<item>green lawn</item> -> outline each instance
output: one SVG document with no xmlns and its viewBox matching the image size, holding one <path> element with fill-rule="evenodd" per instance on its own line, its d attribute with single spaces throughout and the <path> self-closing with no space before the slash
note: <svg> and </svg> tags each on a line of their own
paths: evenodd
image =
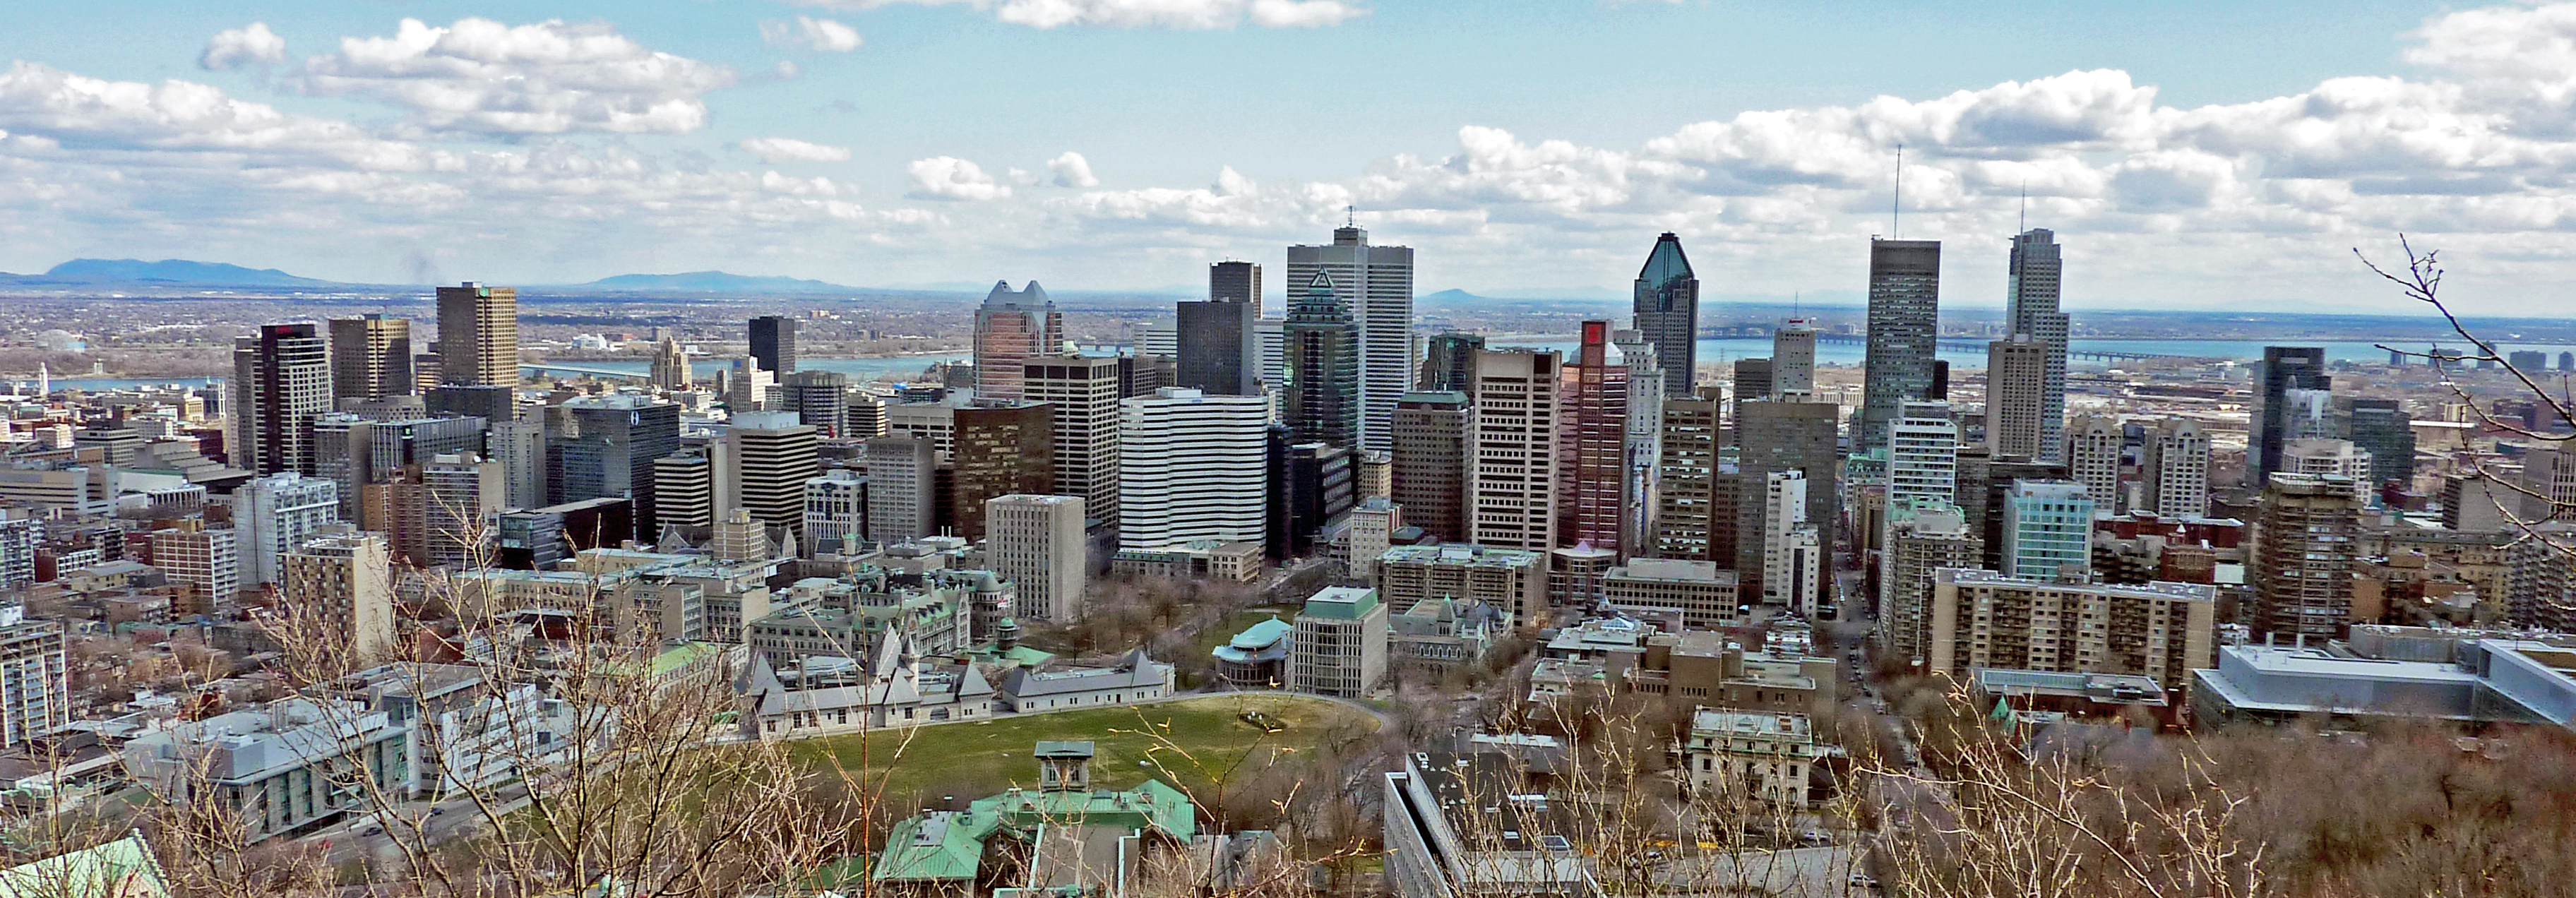
<svg viewBox="0 0 2576 898">
<path fill-rule="evenodd" d="M 798 759 L 818 769 L 860 770 L 863 745 L 870 769 L 892 769 L 884 778 L 887 800 L 953 795 L 970 799 L 1034 784 L 1036 768 L 1030 752 L 1040 740 L 1089 740 L 1096 743 L 1095 787 L 1128 788 L 1161 770 L 1186 790 L 1201 794 L 1226 778 L 1229 769 L 1253 770 L 1298 754 L 1328 754 L 1375 731 L 1377 719 L 1348 706 L 1306 697 L 1275 695 L 1221 695 L 1148 705 L 1043 714 L 796 741 L 789 747 Z M 1270 733 L 1240 719 L 1247 710 L 1261 712 L 1283 728 Z"/>
</svg>

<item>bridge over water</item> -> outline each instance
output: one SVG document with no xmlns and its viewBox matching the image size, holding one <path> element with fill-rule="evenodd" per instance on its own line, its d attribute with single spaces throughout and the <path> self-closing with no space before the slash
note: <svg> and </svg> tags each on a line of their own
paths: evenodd
<svg viewBox="0 0 2576 898">
<path fill-rule="evenodd" d="M 584 374 L 593 376 L 641 381 L 649 379 L 649 372 L 626 371 L 555 363 L 522 363 L 517 367 L 524 372 L 541 373 L 548 372 Z"/>
<path fill-rule="evenodd" d="M 2089 350 L 2070 347 L 2068 354 L 2069 358 L 2102 361 L 2152 360 L 2217 361 L 2217 358 L 2179 354 L 2147 353 L 2111 350 Z M 1936 341 L 1940 349 L 1972 352 L 1985 350 L 1990 340 L 1944 337 Z M 1818 333 L 1818 342 L 1865 344 L 1867 338 L 1863 335 L 1833 334 Z"/>
</svg>

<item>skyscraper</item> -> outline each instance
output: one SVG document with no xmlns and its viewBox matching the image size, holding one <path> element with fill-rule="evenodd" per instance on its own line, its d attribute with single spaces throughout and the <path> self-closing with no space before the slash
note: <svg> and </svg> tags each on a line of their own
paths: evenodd
<svg viewBox="0 0 2576 898">
<path fill-rule="evenodd" d="M 256 336 L 236 338 L 231 404 L 227 411 L 233 422 L 233 442 L 227 447 L 236 466 L 261 474 L 284 472 L 315 474 L 313 420 L 332 409 L 332 385 L 325 341 L 313 324 L 273 324 L 261 326 Z"/>
<path fill-rule="evenodd" d="M 2062 440 L 2062 435 L 2051 434 L 2047 422 L 2047 380 L 2050 348 L 2046 342 L 2026 333 L 2018 333 L 1988 343 L 1986 422 L 1986 442 L 1994 454 L 2048 458 L 2047 445 L 2052 438 Z"/>
<path fill-rule="evenodd" d="M 1319 271 L 1293 296 L 1286 325 L 1287 352 L 1290 369 L 1284 413 L 1296 441 L 1351 446 L 1357 442 L 1361 430 L 1362 396 L 1359 333 L 1329 271 Z"/>
<path fill-rule="evenodd" d="M 1646 555 L 1654 551 L 1655 515 L 1659 507 L 1657 468 L 1660 462 L 1664 404 L 1662 369 L 1651 344 L 1645 341 L 1642 333 L 1632 328 L 1612 332 L 1612 343 L 1620 350 L 1628 370 L 1627 388 L 1626 451 L 1623 493 L 1627 507 L 1623 515 L 1621 545 L 1628 555 Z"/>
<path fill-rule="evenodd" d="M 439 350 L 443 384 L 469 386 L 515 386 L 518 382 L 518 348 L 515 288 L 485 286 L 467 281 L 458 287 L 441 287 L 437 290 Z"/>
<path fill-rule="evenodd" d="M 784 316 L 760 316 L 749 320 L 748 348 L 756 369 L 772 373 L 773 382 L 796 369 L 796 319 Z"/>
<path fill-rule="evenodd" d="M 1804 556 L 1797 551 L 1801 544 L 1801 534 L 1805 534 L 1805 545 L 1812 546 L 1815 530 L 1806 520 L 1808 484 L 1803 471 L 1792 470 L 1766 474 L 1762 515 L 1764 552 L 1761 598 L 1767 603 L 1795 605 L 1812 596 L 1812 580 L 1797 577 Z M 1811 588 L 1803 597 L 1798 590 L 1802 588 Z"/>
<path fill-rule="evenodd" d="M 1888 498 L 1891 503 L 1908 498 L 1939 504 L 1955 504 L 1957 499 L 1957 462 L 1960 432 L 1945 402 L 1911 401 L 1903 405 L 1903 416 L 1893 424 L 1888 456 L 1889 487 Z"/>
<path fill-rule="evenodd" d="M 2260 487 L 2272 473 L 2282 470 L 2282 447 L 2287 440 L 2300 438 L 2294 419 L 2303 404 L 2292 402 L 2291 390 L 2327 391 L 2331 388 L 2331 379 L 2325 371 L 2325 355 L 2322 347 L 2265 347 L 2263 360 L 2256 374 L 2256 394 L 2250 429 L 2247 464 L 2247 484 Z"/>
<path fill-rule="evenodd" d="M 1198 539 L 1265 542 L 1269 525 L 1270 443 L 1271 405 L 1265 396 L 1212 396 L 1184 388 L 1161 388 L 1153 396 L 1122 399 L 1119 423 L 1120 468 L 1119 535 L 1121 549 L 1153 549 Z"/>
<path fill-rule="evenodd" d="M 356 317 L 330 319 L 329 328 L 333 399 L 380 399 L 388 396 L 413 394 L 417 388 L 408 320 L 381 314 L 368 314 Z"/>
<path fill-rule="evenodd" d="M 2090 570 L 2090 540 L 2095 503 L 2085 485 L 2071 481 L 2024 481 L 2016 481 L 2004 497 L 2003 576 L 2033 580 L 2084 579 Z"/>
<path fill-rule="evenodd" d="M 1088 575 L 1084 501 L 1076 496 L 1016 494 L 994 497 L 985 503 L 986 554 L 991 571 L 1017 584 L 1016 614 L 1024 618 L 1052 622 L 1071 622 L 1081 619 Z"/>
<path fill-rule="evenodd" d="M 2042 346 L 2038 415 L 2038 457 L 2048 461 L 2059 458 L 2066 415 L 2067 340 L 2070 320 L 2060 310 L 2061 255 L 2051 230 L 2033 228 L 2012 238 L 2008 277 L 2007 317 L 2011 337 L 2027 336 Z"/>
<path fill-rule="evenodd" d="M 2354 483 L 2341 477 L 2283 472 L 2267 478 L 2256 511 L 2246 579 L 2254 586 L 2256 604 L 2254 626 L 2258 632 L 2286 642 L 2296 636 L 2323 641 L 2342 637 L 2351 619 L 2352 569 L 2357 553 L 2360 505 L 2354 498 Z"/>
<path fill-rule="evenodd" d="M 1468 448 L 1473 413 L 1464 391 L 1426 391 L 1404 395 L 1394 415 L 1394 445 L 1391 462 L 1391 499 L 1403 509 L 1403 519 L 1441 542 L 1465 541 L 1469 535 L 1466 523 L 1471 503 L 1466 495 Z"/>
<path fill-rule="evenodd" d="M 1036 358 L 1063 354 L 1064 338 L 1061 313 L 1034 279 L 1017 292 L 1010 289 L 1006 281 L 998 281 L 976 313 L 974 334 L 977 398 L 1014 402 L 1023 398 L 1024 364 Z"/>
<path fill-rule="evenodd" d="M 1024 366 L 1024 399 L 1048 404 L 1052 413 L 1054 493 L 1084 498 L 1083 512 L 1096 517 L 1115 518 L 1118 502 L 1118 461 L 1117 424 L 1121 394 L 1118 357 L 1058 356 L 1031 360 Z"/>
<path fill-rule="evenodd" d="M 1558 442 L 1558 541 L 1567 545 L 1587 544 L 1626 556 L 1636 548 L 1622 544 L 1623 520 L 1632 501 L 1627 492 L 1628 411 L 1630 374 L 1620 350 L 1611 343 L 1609 321 L 1584 321 L 1576 354 L 1560 367 L 1558 394 L 1560 409 Z"/>
<path fill-rule="evenodd" d="M 1427 341 L 1425 365 L 1420 377 L 1423 391 L 1467 393 L 1471 388 L 1473 364 L 1476 353 L 1485 348 L 1485 339 L 1480 335 L 1453 332 L 1435 335 Z"/>
<path fill-rule="evenodd" d="M 1556 450 L 1560 411 L 1558 382 L 1561 359 L 1554 350 L 1486 350 L 1477 352 L 1473 397 L 1474 419 L 1469 448 L 1468 487 L 1465 491 L 1470 541 L 1483 546 L 1545 552 L 1555 548 L 1559 456 Z"/>
<path fill-rule="evenodd" d="M 984 537 L 987 500 L 1006 495 L 1053 493 L 1054 460 L 1053 409 L 1048 404 L 1028 402 L 1011 403 L 979 402 L 976 406 L 956 409 L 952 442 L 951 515 L 958 535 L 971 541 Z"/>
<path fill-rule="evenodd" d="M 680 449 L 679 405 L 629 394 L 575 398 L 562 403 L 559 427 L 547 434 L 545 448 L 549 458 L 549 502 L 559 504 L 593 498 L 624 497 L 632 500 L 635 539 L 650 542 L 660 536 L 653 478 L 653 462 Z"/>
<path fill-rule="evenodd" d="M 937 456 L 930 440 L 899 432 L 867 440 L 864 449 L 869 480 L 867 522 L 867 539 L 885 543 L 905 541 L 932 534 L 932 522 L 936 509 Z"/>
<path fill-rule="evenodd" d="M 1941 243 L 1937 241 L 1873 240 L 1870 249 L 1864 397 L 1854 451 L 1887 444 L 1889 424 L 1900 416 L 1904 401 L 1930 398 L 1935 375 Z"/>
<path fill-rule="evenodd" d="M 1773 394 L 1810 393 L 1815 389 L 1815 358 L 1817 333 L 1809 319 L 1791 318 L 1774 332 L 1771 361 Z"/>
<path fill-rule="evenodd" d="M 1689 560 L 1710 560 L 1717 530 L 1734 533 L 1733 521 L 1717 522 L 1714 495 L 1720 475 L 1718 451 L 1721 443 L 1720 404 L 1717 400 L 1673 397 L 1664 401 L 1657 467 L 1658 505 L 1651 545 L 1653 557 Z M 1734 545 L 1726 545 L 1726 557 L 1733 558 Z"/>
<path fill-rule="evenodd" d="M 1794 470 L 1803 472 L 1807 482 L 1806 522 L 1819 528 L 1820 545 L 1832 545 L 1836 496 L 1838 406 L 1832 403 L 1765 401 L 1739 403 L 1737 425 L 1739 452 L 1738 475 L 1730 485 L 1721 466 L 1712 496 L 1711 553 L 1732 552 L 1719 562 L 1732 565 L 1741 575 L 1740 585 L 1746 595 L 1762 595 L 1760 572 L 1764 548 L 1759 493 L 1770 474 Z M 1733 548 L 1722 551 L 1716 544 L 1731 529 Z M 1717 514 L 1726 514 L 1732 519 L 1719 524 Z M 1727 513 L 1723 507 L 1732 500 L 1736 510 Z M 1674 433 L 1668 426 L 1668 441 Z"/>
<path fill-rule="evenodd" d="M 2355 396 L 2336 396 L 2332 401 L 2338 437 L 2352 442 L 2370 453 L 2372 464 L 2367 480 L 2373 489 L 2392 483 L 2405 484 L 2413 478 L 2416 444 L 2411 419 L 2399 399 Z"/>
<path fill-rule="evenodd" d="M 778 392 L 780 401 L 778 410 L 796 414 L 801 423 L 815 427 L 818 435 L 825 438 L 840 438 L 847 423 L 849 383 L 847 375 L 826 371 L 802 371 L 788 374 L 780 381 Z"/>
<path fill-rule="evenodd" d="M 2197 423 L 2188 418 L 2168 417 L 2159 422 L 2147 436 L 2143 465 L 2144 487 L 2143 506 L 2160 516 L 2174 518 L 2198 518 L 2208 514 L 2209 492 L 2210 440 Z"/>
<path fill-rule="evenodd" d="M 393 607 L 394 589 L 390 548 L 383 534 L 353 531 L 319 537 L 303 544 L 285 557 L 283 596 L 297 606 L 314 609 L 335 628 L 327 635 L 358 660 L 352 667 L 363 667 L 394 649 L 396 620 Z"/>
<path fill-rule="evenodd" d="M 2075 420 L 2067 433 L 2066 459 L 2070 478 L 2085 485 L 2098 510 L 2118 512 L 2121 506 L 2120 462 L 2125 442 L 2124 429 L 2116 418 L 2108 415 L 2084 415 Z"/>
<path fill-rule="evenodd" d="M 438 454 L 410 471 L 395 486 L 396 551 L 410 563 L 423 568 L 484 564 L 489 562 L 495 520 L 502 509 L 504 482 L 502 465 L 473 453 Z"/>
<path fill-rule="evenodd" d="M 681 347 L 674 337 L 666 336 L 655 343 L 648 372 L 650 384 L 655 387 L 668 390 L 686 389 L 692 380 L 689 363 Z"/>
<path fill-rule="evenodd" d="M 713 475 L 732 489 L 714 488 L 713 494 L 731 493 L 733 506 L 748 510 L 753 520 L 767 526 L 790 528 L 802 543 L 807 482 L 821 473 L 818 457 L 819 429 L 790 411 L 736 414 L 716 458 L 731 462 L 731 470 L 716 470 Z M 713 518 L 720 522 L 734 507 L 716 507 L 710 502 Z"/>
<path fill-rule="evenodd" d="M 1210 264 L 1208 297 L 1212 301 L 1251 305 L 1257 312 L 1263 302 L 1262 269 L 1259 264 L 1245 261 L 1227 261 Z"/>
<path fill-rule="evenodd" d="M 1336 229 L 1331 246 L 1296 245 L 1288 248 L 1288 285 L 1312 285 L 1317 274 L 1326 274 L 1357 330 L 1360 380 L 1359 447 L 1373 451 L 1390 451 L 1392 413 L 1401 396 L 1414 389 L 1414 359 L 1411 332 L 1413 321 L 1413 249 L 1401 246 L 1371 246 L 1366 231 L 1354 225 Z"/>
<path fill-rule="evenodd" d="M 1665 378 L 1664 395 L 1674 398 L 1691 397 L 1696 371 L 1697 309 L 1699 283 L 1674 232 L 1660 234 L 1635 282 L 1633 300 L 1634 326 L 1654 348 Z"/>
<path fill-rule="evenodd" d="M 281 582 L 283 557 L 338 518 L 338 484 L 329 479 L 282 472 L 248 481 L 236 489 L 232 497 L 235 508 L 234 528 L 241 537 L 238 546 L 243 583 L 254 586 Z"/>
<path fill-rule="evenodd" d="M 1248 303 L 1213 299 L 1206 301 L 1182 302 L 1177 305 L 1178 351 L 1176 366 L 1180 385 L 1219 395 L 1256 395 L 1260 390 L 1260 337 L 1257 327 L 1259 306 Z"/>
</svg>

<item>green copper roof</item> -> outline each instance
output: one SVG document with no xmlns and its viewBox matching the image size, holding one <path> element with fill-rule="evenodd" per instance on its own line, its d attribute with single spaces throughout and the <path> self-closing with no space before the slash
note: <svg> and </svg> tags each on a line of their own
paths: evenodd
<svg viewBox="0 0 2576 898">
<path fill-rule="evenodd" d="M 0 870 L 0 898 L 166 898 L 171 894 L 151 850 L 139 832 L 128 837 L 89 848 Z"/>
<path fill-rule="evenodd" d="M 1375 589 L 1351 587 L 1329 587 L 1314 594 L 1303 607 L 1302 615 L 1320 618 L 1356 620 L 1365 617 L 1381 603 Z"/>
</svg>

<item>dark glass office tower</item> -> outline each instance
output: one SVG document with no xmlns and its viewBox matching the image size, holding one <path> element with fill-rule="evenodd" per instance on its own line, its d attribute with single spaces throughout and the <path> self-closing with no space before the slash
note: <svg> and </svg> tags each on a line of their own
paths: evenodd
<svg viewBox="0 0 2576 898">
<path fill-rule="evenodd" d="M 1664 397 L 1691 397 L 1696 371 L 1697 307 L 1699 283 L 1674 233 L 1662 233 L 1634 285 L 1634 326 L 1654 349 L 1665 379 Z"/>
<path fill-rule="evenodd" d="M 260 327 L 255 336 L 236 337 L 231 403 L 226 410 L 234 426 L 229 449 L 235 465 L 262 475 L 285 472 L 313 475 L 316 458 L 313 441 L 313 419 L 331 410 L 333 395 L 326 343 L 317 326 L 310 324 L 271 324 Z"/>
<path fill-rule="evenodd" d="M 2292 390 L 2330 390 L 2330 377 L 2326 374 L 2324 350 L 2320 347 L 2265 347 L 2263 362 L 2256 374 L 2257 402 L 2250 425 L 2247 487 L 2260 490 L 2272 474 L 2282 469 L 2284 443 L 2288 439 L 2290 407 L 2286 394 Z"/>
<path fill-rule="evenodd" d="M 560 414 L 550 414 L 546 448 L 549 464 L 549 502 L 556 504 L 603 497 L 632 498 L 635 538 L 648 544 L 659 537 L 658 512 L 653 476 L 654 461 L 680 450 L 679 405 L 632 395 L 575 398 L 562 403 Z"/>
<path fill-rule="evenodd" d="M 1258 309 L 1262 303 L 1262 267 L 1256 263 L 1240 261 L 1227 261 L 1211 264 L 1208 296 L 1211 301 L 1245 303 Z"/>
<path fill-rule="evenodd" d="M 2411 419 L 2398 399 L 2349 396 L 2339 396 L 2334 399 L 2336 424 L 2343 438 L 2372 454 L 2371 476 L 2373 488 L 2384 486 L 2392 481 L 2404 483 L 2412 479 L 2416 444 Z"/>
<path fill-rule="evenodd" d="M 1427 344 L 1426 357 L 1422 374 L 1422 390 L 1433 392 L 1469 392 L 1473 385 L 1473 367 L 1476 356 L 1486 345 L 1483 336 L 1460 333 L 1443 333 L 1430 338 Z"/>
<path fill-rule="evenodd" d="M 1176 321 L 1178 348 L 1177 369 L 1180 386 L 1197 389 L 1212 395 L 1256 395 L 1260 389 L 1260 346 L 1257 326 L 1259 303 L 1211 297 L 1208 301 L 1178 303 Z M 1257 282 L 1257 265 L 1251 276 Z M 1218 287 L 1212 283 L 1212 295 Z"/>
<path fill-rule="evenodd" d="M 1332 275 L 1320 272 L 1311 279 L 1304 292 L 1292 300 L 1284 328 L 1290 374 L 1284 414 L 1298 443 L 1320 442 L 1345 447 L 1354 445 L 1359 435 L 1360 401 L 1360 373 L 1356 330 L 1349 311 L 1337 295 Z"/>
<path fill-rule="evenodd" d="M 1928 399 L 1934 394 L 1941 242 L 1935 241 L 1873 240 L 1871 244 L 1864 389 L 1860 428 L 1853 445 L 1856 452 L 1887 443 L 1890 422 L 1900 417 L 1903 401 Z"/>
<path fill-rule="evenodd" d="M 749 321 L 749 352 L 760 369 L 782 375 L 796 371 L 795 319 L 783 316 L 760 316 Z"/>
</svg>

